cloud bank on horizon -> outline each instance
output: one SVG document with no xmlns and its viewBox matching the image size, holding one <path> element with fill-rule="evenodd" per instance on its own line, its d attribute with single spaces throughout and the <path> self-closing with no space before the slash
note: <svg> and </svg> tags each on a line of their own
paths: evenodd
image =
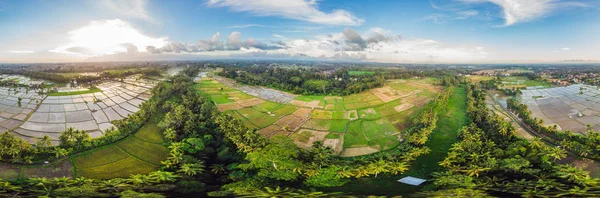
<svg viewBox="0 0 600 198">
<path fill-rule="evenodd" d="M 429 63 L 433 62 L 456 63 L 505 61 L 531 61 L 536 62 L 575 58 L 588 59 L 600 59 L 595 50 L 580 46 L 587 42 L 573 37 L 557 40 L 557 35 L 588 37 L 587 41 L 599 43 L 600 27 L 584 20 L 577 22 L 582 29 L 566 31 L 560 28 L 566 26 L 574 26 L 572 22 L 565 22 L 565 18 L 582 17 L 573 12 L 583 12 L 591 17 L 600 15 L 596 3 L 562 0 L 451 0 L 408 2 L 398 4 L 364 5 L 359 1 L 340 4 L 314 0 L 296 0 L 282 1 L 260 0 L 253 1 L 237 0 L 208 0 L 201 3 L 181 2 L 186 9 L 171 5 L 155 5 L 163 2 L 136 0 L 124 1 L 108 0 L 73 7 L 93 7 L 106 14 L 85 16 L 91 20 L 79 22 L 79 26 L 56 30 L 55 40 L 33 42 L 17 39 L 0 48 L 0 62 L 24 62 L 33 60 L 37 62 L 78 61 L 104 61 L 207 58 L 214 57 L 226 57 L 297 58 L 348 60 L 401 63 Z M 198 16 L 184 12 L 165 17 L 159 13 L 189 9 L 187 4 L 198 6 L 203 12 Z M 550 30 L 557 31 L 533 37 L 527 32 L 541 32 Z M 0 27 L 17 25 L 0 18 Z M 10 37 L 19 37 L 20 32 L 9 29 Z M 396 11 L 405 9 L 407 13 L 389 12 L 386 7 Z M 530 43 L 532 47 L 523 49 L 522 42 Z M 195 30 L 195 24 L 203 24 Z M 575 46 L 574 50 L 563 46 Z M 579 32 L 589 31 L 589 35 Z M 32 18 L 20 21 L 36 20 Z"/>
</svg>

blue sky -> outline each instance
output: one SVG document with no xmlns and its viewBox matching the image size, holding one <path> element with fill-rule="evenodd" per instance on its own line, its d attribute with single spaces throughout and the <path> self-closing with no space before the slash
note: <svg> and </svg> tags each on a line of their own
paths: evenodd
<svg viewBox="0 0 600 198">
<path fill-rule="evenodd" d="M 362 60 L 380 62 L 411 63 L 444 63 L 551 62 L 575 59 L 600 61 L 600 1 L 596 0 L 346 0 L 231 0 L 175 1 L 115 0 L 81 1 L 25 0 L 21 1 L 0 1 L 0 62 L 42 62 L 195 59 L 237 57 L 303 58 Z"/>
</svg>

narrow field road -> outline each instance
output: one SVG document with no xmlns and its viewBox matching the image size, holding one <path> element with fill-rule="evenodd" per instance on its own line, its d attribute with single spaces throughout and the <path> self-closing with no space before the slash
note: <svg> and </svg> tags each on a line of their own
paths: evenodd
<svg viewBox="0 0 600 198">
<path fill-rule="evenodd" d="M 557 162 L 563 164 L 569 164 L 581 168 L 586 171 L 589 171 L 591 176 L 596 178 L 600 177 L 600 164 L 596 161 L 592 159 L 583 158 L 577 155 L 573 152 L 567 149 L 567 157 Z M 504 112 L 509 118 L 517 123 L 528 133 L 533 136 L 541 139 L 545 143 L 549 146 L 559 146 L 554 139 L 546 135 L 533 130 L 528 124 L 524 123 L 522 119 L 518 118 L 516 115 L 509 111 L 506 107 L 502 105 L 492 96 L 488 92 L 488 96 L 491 97 L 494 102 L 501 107 Z"/>
</svg>

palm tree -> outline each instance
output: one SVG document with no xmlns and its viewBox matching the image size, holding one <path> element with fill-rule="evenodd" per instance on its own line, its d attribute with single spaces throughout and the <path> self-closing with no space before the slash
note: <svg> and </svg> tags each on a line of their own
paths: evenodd
<svg viewBox="0 0 600 198">
<path fill-rule="evenodd" d="M 379 173 L 383 172 L 387 172 L 389 166 L 387 162 L 382 159 L 380 159 L 376 161 L 367 165 L 367 169 L 368 169 L 370 173 L 375 174 L 375 177 L 377 177 Z"/>
<path fill-rule="evenodd" d="M 13 185 L 9 182 L 5 181 L 0 181 L 0 192 L 4 193 L 9 192 L 13 192 L 21 190 L 21 188 L 22 187 Z"/>
<path fill-rule="evenodd" d="M 176 180 L 178 176 L 173 174 L 172 172 L 160 171 L 156 171 L 148 174 L 149 178 L 148 178 L 151 182 L 155 183 L 172 182 L 176 181 Z"/>
<path fill-rule="evenodd" d="M 342 178 L 350 178 L 354 176 L 354 170 L 348 170 L 348 168 L 349 167 L 345 166 L 340 170 L 338 172 L 338 176 Z"/>
<path fill-rule="evenodd" d="M 108 192 L 112 194 L 113 194 L 119 191 L 120 189 L 124 184 L 124 180 L 119 178 L 115 179 L 107 180 L 102 180 L 100 190 Z"/>
<path fill-rule="evenodd" d="M 288 188 L 282 189 L 280 188 L 282 187 L 277 187 L 273 189 L 269 187 L 265 187 L 264 190 L 260 189 L 253 190 L 249 191 L 246 193 L 242 193 L 240 197 L 251 198 L 270 198 L 285 197 L 289 197 L 288 195 L 292 190 Z"/>
<path fill-rule="evenodd" d="M 290 192 L 291 197 L 296 197 L 301 198 L 308 197 L 312 198 L 327 197 L 335 197 L 341 195 L 341 193 L 337 192 L 330 193 L 326 193 L 318 191 L 316 191 L 313 189 L 309 190 L 311 191 L 307 191 L 300 189 L 299 189 L 295 192 Z"/>
<path fill-rule="evenodd" d="M 124 181 L 126 181 L 130 183 L 135 186 L 140 186 L 144 185 L 148 183 L 148 177 L 147 175 L 137 174 L 135 175 L 133 175 L 129 178 Z"/>
<path fill-rule="evenodd" d="M 479 174 L 488 170 L 490 170 L 490 168 L 486 168 L 471 164 L 469 167 L 469 169 L 462 170 L 462 172 L 468 173 L 468 176 L 474 176 L 479 177 Z"/>
<path fill-rule="evenodd" d="M 69 150 L 63 148 L 55 147 L 54 146 L 55 150 L 54 148 L 55 157 L 57 158 L 61 158 L 59 157 L 65 156 L 69 154 Z"/>
<path fill-rule="evenodd" d="M 307 170 L 303 172 L 305 173 L 302 173 L 308 177 L 310 177 L 318 174 L 318 171 L 317 171 L 313 169 L 309 169 Z"/>
<path fill-rule="evenodd" d="M 195 163 L 191 164 L 183 164 L 177 172 L 179 172 L 189 176 L 193 176 L 197 174 L 199 174 L 203 172 L 205 167 L 203 164 L 198 163 Z"/>
<path fill-rule="evenodd" d="M 550 157 L 554 158 L 555 162 L 557 160 L 560 160 L 566 157 L 567 157 L 567 152 L 563 149 L 559 147 L 551 147 L 548 152 L 547 155 Z"/>
<path fill-rule="evenodd" d="M 589 172 L 585 171 L 582 170 L 582 169 L 567 165 L 561 165 L 557 171 L 556 174 L 561 178 L 562 178 L 566 179 L 572 182 L 581 183 L 586 180 L 590 179 Z"/>
<path fill-rule="evenodd" d="M 223 164 L 213 164 L 211 167 L 211 172 L 215 174 L 221 174 L 226 172 L 226 170 Z"/>
<path fill-rule="evenodd" d="M 359 178 L 363 177 L 368 176 L 370 175 L 370 171 L 364 166 L 360 166 L 360 167 L 354 170 L 354 177 Z"/>
<path fill-rule="evenodd" d="M 41 151 L 45 151 L 50 147 L 52 146 L 52 142 L 49 136 L 45 135 L 44 137 L 37 142 L 36 143 L 36 147 L 40 149 Z"/>
<path fill-rule="evenodd" d="M 405 162 L 392 162 L 389 167 L 390 168 L 390 172 L 395 175 L 398 174 L 402 173 L 408 170 L 409 169 L 409 165 Z"/>
</svg>

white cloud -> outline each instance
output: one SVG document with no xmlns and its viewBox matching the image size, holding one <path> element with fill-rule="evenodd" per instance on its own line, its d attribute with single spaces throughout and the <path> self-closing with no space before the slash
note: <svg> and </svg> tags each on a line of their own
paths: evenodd
<svg viewBox="0 0 600 198">
<path fill-rule="evenodd" d="M 206 5 L 217 7 L 227 7 L 236 12 L 246 12 L 260 16 L 276 16 L 310 22 L 319 24 L 330 25 L 355 26 L 360 25 L 365 21 L 357 17 L 345 10 L 334 10 L 328 13 L 319 10 L 318 5 L 316 0 L 288 0 L 284 1 L 262 0 L 208 0 Z"/>
<path fill-rule="evenodd" d="M 443 14 L 439 14 L 435 13 L 437 14 L 431 14 L 424 17 L 423 20 L 430 20 L 434 23 L 437 24 L 444 24 L 448 23 L 448 22 L 451 18 L 450 16 Z"/>
<path fill-rule="evenodd" d="M 579 6 L 584 6 L 586 5 L 581 3 L 575 2 L 561 2 L 561 0 L 462 0 L 460 1 L 471 3 L 490 2 L 502 7 L 505 20 L 505 26 L 513 25 L 517 23 L 530 21 L 536 19 L 543 17 L 555 10 L 562 7 Z"/>
<path fill-rule="evenodd" d="M 22 54 L 26 54 L 35 53 L 35 51 L 29 50 L 11 50 L 13 51 L 8 51 L 12 53 Z"/>
<path fill-rule="evenodd" d="M 275 34 L 272 36 L 283 39 L 278 41 L 272 41 L 267 44 L 251 38 L 243 39 L 241 32 L 234 31 L 222 40 L 220 32 L 215 34 L 210 38 L 199 41 L 195 44 L 181 43 L 170 41 L 160 47 L 150 45 L 142 48 L 135 44 L 121 44 L 121 53 L 105 56 L 94 56 L 108 59 L 114 57 L 121 59 L 128 57 L 134 58 L 147 57 L 154 55 L 165 58 L 170 56 L 177 57 L 186 57 L 190 55 L 201 56 L 229 57 L 276 58 L 301 58 L 324 59 L 359 60 L 379 62 L 411 63 L 434 62 L 468 62 L 481 60 L 486 58 L 487 54 L 484 48 L 479 46 L 453 45 L 432 40 L 415 38 L 404 38 L 387 30 L 379 28 L 373 28 L 363 32 L 358 32 L 352 29 L 346 28 L 341 32 L 301 39 L 287 39 L 280 35 Z"/>
<path fill-rule="evenodd" d="M 287 37 L 277 34 L 272 34 L 273 37 L 285 39 Z"/>
<path fill-rule="evenodd" d="M 137 48 L 141 52 L 145 52 L 148 46 L 152 46 L 160 48 L 167 44 L 167 38 L 154 38 L 141 33 L 126 22 L 119 19 L 112 20 L 108 20 L 92 21 L 86 26 L 68 32 L 70 42 L 49 51 L 56 53 L 61 53 L 84 56 L 94 56 L 119 53 L 124 52 L 131 51 L 132 46 Z"/>
<path fill-rule="evenodd" d="M 455 17 L 457 18 L 455 19 L 467 19 L 471 17 L 477 16 L 479 13 L 478 11 L 474 10 L 467 10 L 465 11 L 461 11 L 456 13 L 460 16 Z"/>
<path fill-rule="evenodd" d="M 564 51 L 570 51 L 571 49 L 567 47 L 565 47 L 560 50 Z"/>
<path fill-rule="evenodd" d="M 351 29 L 347 29 L 340 33 L 318 36 L 313 39 L 303 39 L 289 40 L 285 42 L 285 48 L 268 51 L 271 54 L 284 54 L 292 56 L 305 56 L 319 58 L 348 59 L 357 59 L 380 62 L 465 62 L 484 59 L 487 55 L 483 47 L 475 46 L 454 46 L 436 41 L 424 39 L 405 39 L 400 36 L 379 28 L 373 28 L 363 35 Z"/>
<path fill-rule="evenodd" d="M 258 24 L 245 24 L 243 25 L 236 25 L 228 27 L 228 28 L 235 29 L 241 29 L 253 27 L 269 27 L 271 26 L 267 26 Z"/>
<path fill-rule="evenodd" d="M 147 10 L 147 6 L 148 0 L 104 0 L 98 1 L 100 5 L 114 12 L 126 17 L 141 19 L 153 23 L 157 23 L 157 21 L 151 16 Z"/>
</svg>

